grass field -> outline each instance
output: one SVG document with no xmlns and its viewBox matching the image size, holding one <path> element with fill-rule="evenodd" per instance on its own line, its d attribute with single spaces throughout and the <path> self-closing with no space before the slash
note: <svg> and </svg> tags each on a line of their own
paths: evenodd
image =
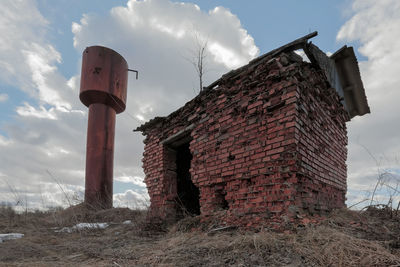
<svg viewBox="0 0 400 267">
<path fill-rule="evenodd" d="M 119 208 L 94 212 L 80 205 L 66 209 L 61 209 L 45 212 L 33 212 L 17 214 L 10 208 L 0 208 L 0 233 L 24 233 L 24 238 L 0 242 L 0 266 L 400 266 L 400 215 L 384 209 L 371 208 L 363 212 L 351 211 L 346 209 L 334 211 L 320 224 L 294 225 L 290 231 L 276 232 L 266 229 L 258 229 L 254 232 L 237 229 L 226 229 L 222 231 L 213 231 L 215 226 L 202 225 L 198 217 L 189 217 L 169 227 L 146 222 L 146 211 L 136 211 Z M 78 230 L 71 233 L 55 231 L 81 222 L 107 222 L 111 225 L 105 229 L 94 229 Z M 130 219 L 130 224 L 122 223 Z"/>
</svg>

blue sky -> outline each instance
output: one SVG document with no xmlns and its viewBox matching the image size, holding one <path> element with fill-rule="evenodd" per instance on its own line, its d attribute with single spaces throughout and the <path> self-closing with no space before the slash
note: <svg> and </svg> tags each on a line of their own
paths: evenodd
<svg viewBox="0 0 400 267">
<path fill-rule="evenodd" d="M 247 63 L 251 59 L 315 30 L 320 34 L 311 40 L 325 52 L 334 52 L 345 44 L 355 47 L 372 114 L 354 119 L 348 123 L 349 138 L 348 175 L 349 192 L 347 196 L 349 204 L 362 200 L 375 184 L 379 174 L 390 173 L 392 179 L 385 183 L 396 184 L 399 174 L 400 127 L 398 123 L 400 109 L 396 99 L 400 99 L 398 74 L 400 70 L 400 17 L 400 3 L 395 0 L 294 1 L 234 0 L 170 1 L 166 0 L 128 1 L 28 0 L 20 1 L 4 0 L 0 4 L 0 144 L 0 202 L 14 198 L 9 193 L 11 187 L 26 195 L 33 207 L 40 206 L 38 191 L 50 206 L 64 203 L 63 196 L 46 170 L 50 171 L 65 187 L 66 192 L 83 191 L 87 110 L 78 100 L 81 53 L 85 47 L 96 44 L 108 46 L 120 52 L 127 60 L 130 67 L 140 71 L 140 80 L 129 79 L 127 111 L 117 117 L 115 161 L 115 201 L 119 206 L 147 200 L 141 166 L 143 146 L 141 134 L 131 132 L 137 125 L 155 116 L 165 115 L 182 105 L 196 94 L 196 73 L 184 58 L 190 57 L 194 43 L 193 32 L 210 41 L 207 63 L 209 70 L 204 83 L 210 83 L 231 69 Z M 383 184 L 380 199 L 388 197 Z"/>
<path fill-rule="evenodd" d="M 318 45 L 326 51 L 337 50 L 340 45 L 336 42 L 336 34 L 345 21 L 345 3 L 350 1 L 320 1 L 316 0 L 304 1 L 298 1 L 294 0 L 286 1 L 275 1 L 255 0 L 243 5 L 243 1 L 231 1 L 227 0 L 223 1 L 209 1 L 190 1 L 195 3 L 205 10 L 209 10 L 218 5 L 228 7 L 232 13 L 237 15 L 241 21 L 242 25 L 255 39 L 256 43 L 260 50 L 266 52 L 285 43 L 289 42 L 301 36 L 317 30 L 319 31 L 319 36 L 314 39 Z"/>
</svg>

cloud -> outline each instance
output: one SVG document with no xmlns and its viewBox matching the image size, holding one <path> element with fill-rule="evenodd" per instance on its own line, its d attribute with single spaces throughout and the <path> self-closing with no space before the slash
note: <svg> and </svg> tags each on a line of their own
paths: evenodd
<svg viewBox="0 0 400 267">
<path fill-rule="evenodd" d="M 67 99 L 63 99 L 57 87 L 53 86 L 60 81 L 54 74 L 58 68 L 53 64 L 61 62 L 61 56 L 51 44 L 46 39 L 46 35 L 49 24 L 47 20 L 41 15 L 36 6 L 36 2 L 31 0 L 21 1 L 6 0 L 1 2 L 0 17 L 0 29 L 1 33 L 0 40 L 0 79 L 10 85 L 17 87 L 42 103 L 53 105 L 59 108 L 70 109 L 71 107 Z"/>
<path fill-rule="evenodd" d="M 57 68 L 53 63 L 61 63 L 61 56 L 51 44 L 42 44 L 32 43 L 30 47 L 23 50 L 22 51 L 26 63 L 29 68 L 32 83 L 32 87 L 37 89 L 37 98 L 43 103 L 52 105 L 63 111 L 67 111 L 71 109 L 71 105 L 61 98 L 58 88 L 52 84 L 52 80 L 56 78 L 55 75 Z M 66 85 L 64 79 L 63 86 Z"/>
<path fill-rule="evenodd" d="M 2 102 L 6 102 L 8 100 L 9 96 L 7 94 L 3 93 L 1 93 L 0 96 L 0 104 Z"/>
<path fill-rule="evenodd" d="M 129 176 L 118 176 L 114 178 L 116 179 L 114 180 L 119 181 L 125 183 L 131 183 L 138 186 L 145 188 L 146 188 L 146 184 L 143 181 L 143 177 L 133 176 L 135 177 Z"/>
<path fill-rule="evenodd" d="M 30 103 L 24 102 L 24 106 L 21 106 L 17 107 L 16 112 L 21 116 L 25 116 L 29 117 L 30 116 L 38 118 L 45 118 L 55 120 L 57 119 L 56 115 L 53 109 L 46 110 L 42 105 L 39 110 L 29 104 Z"/>
<path fill-rule="evenodd" d="M 49 25 L 48 21 L 38 11 L 35 1 L 6 1 L 0 2 L 0 29 L 2 33 L 0 37 L 0 81 L 26 93 L 31 100 L 14 107 L 15 111 L 14 120 L 2 122 L 2 129 L 7 135 L 0 135 L 0 168 L 2 175 L 0 182 L 0 201 L 9 202 L 11 187 L 24 199 L 28 199 L 30 208 L 37 208 L 44 205 L 64 205 L 65 201 L 58 197 L 61 193 L 57 189 L 55 178 L 62 185 L 71 190 L 78 188 L 82 189 L 83 182 L 82 171 L 84 167 L 86 111 L 77 97 L 77 88 L 72 89 L 68 84 L 68 80 L 59 73 L 57 66 L 62 63 L 61 55 L 48 40 L 47 32 Z M 46 170 L 51 171 L 55 177 L 50 177 Z M 47 199 L 49 203 L 43 203 L 43 199 Z M 43 185 L 52 183 L 53 187 Z"/>
<path fill-rule="evenodd" d="M 400 108 L 398 101 L 400 97 L 400 91 L 397 87 L 400 83 L 400 49 L 400 41 L 398 37 L 400 33 L 400 2 L 396 0 L 373 1 L 369 0 L 354 0 L 353 5 L 353 16 L 342 26 L 336 38 L 340 41 L 358 41 L 360 45 L 358 52 L 368 59 L 359 62 L 361 74 L 371 110 L 371 114 L 355 118 L 348 124 L 349 139 L 348 178 L 349 190 L 372 188 L 376 181 L 379 173 L 389 170 L 400 170 L 399 154 L 400 148 L 400 140 L 399 136 L 400 128 L 399 120 Z"/>
<path fill-rule="evenodd" d="M 139 191 L 141 192 L 137 192 L 130 190 L 125 191 L 127 192 L 122 193 L 114 194 L 113 198 L 114 206 L 117 207 L 128 207 L 134 209 L 144 209 L 148 207 L 149 205 L 149 197 L 147 193 L 148 192 Z"/>
<path fill-rule="evenodd" d="M 32 43 L 42 40 L 45 34 L 48 22 L 40 13 L 37 9 L 34 1 L 19 1 L 5 0 L 1 2 L 0 17 L 0 29 L 1 33 L 0 40 L 0 79 L 19 86 L 23 89 L 27 89 L 30 81 L 25 79 L 25 76 L 19 74 L 25 74 L 29 72 L 29 67 L 26 66 L 25 59 L 21 51 L 25 49 L 29 49 Z M 24 12 L 28 10 L 30 12 Z"/>
<path fill-rule="evenodd" d="M 206 13 L 193 4 L 156 0 L 142 1 L 129 1 L 126 6 L 114 7 L 107 15 L 83 14 L 80 21 L 72 23 L 73 42 L 77 51 L 82 52 L 86 46 L 103 45 L 118 51 L 128 61 L 130 68 L 139 70 L 139 80 L 129 77 L 127 108 L 125 112 L 117 116 L 115 144 L 114 176 L 116 181 L 131 183 L 134 189 L 114 195 L 115 206 L 143 204 L 149 199 L 143 183 L 142 158 L 143 146 L 141 134 L 131 132 L 135 127 L 154 116 L 166 115 L 179 107 L 196 95 L 198 82 L 195 70 L 187 60 L 196 44 L 196 36 L 208 41 L 208 46 L 204 85 L 212 82 L 232 68 L 246 63 L 259 53 L 253 39 L 242 27 L 238 18 L 225 8 L 219 7 Z M 65 205 L 67 199 L 58 184 L 70 195 L 75 191 L 83 192 L 84 179 L 87 109 L 78 101 L 80 74 L 65 78 L 58 69 L 64 55 L 51 43 L 48 34 L 49 23 L 38 10 L 35 1 L 9 1 L 0 2 L 0 80 L 25 92 L 32 100 L 15 107 L 15 121 L 2 123 L 2 130 L 8 135 L 0 137 L 0 168 L 2 175 L 0 182 L 0 202 L 7 202 L 12 196 L 11 187 L 27 198 L 31 208 L 52 205 Z"/>
<path fill-rule="evenodd" d="M 206 13 L 193 4 L 187 3 L 175 3 L 163 0 L 149 0 L 145 1 L 129 1 L 126 7 L 116 7 L 112 9 L 108 17 L 99 17 L 95 15 L 84 15 L 79 23 L 73 23 L 72 28 L 74 35 L 74 46 L 81 52 L 86 46 L 101 45 L 111 47 L 121 53 L 125 57 L 131 68 L 139 70 L 139 81 L 130 80 L 128 94 L 128 112 L 137 115 L 147 120 L 156 115 L 165 115 L 174 110 L 194 96 L 198 90 L 196 72 L 186 58 L 190 57 L 197 44 L 196 39 L 207 40 L 208 46 L 206 64 L 205 84 L 209 84 L 231 68 L 238 67 L 246 63 L 258 54 L 258 48 L 254 45 L 254 41 L 241 26 L 239 19 L 225 8 L 218 7 Z"/>
</svg>

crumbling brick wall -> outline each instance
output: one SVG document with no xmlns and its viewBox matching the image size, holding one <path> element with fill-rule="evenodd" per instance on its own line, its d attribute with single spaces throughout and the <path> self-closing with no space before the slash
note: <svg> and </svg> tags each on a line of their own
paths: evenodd
<svg viewBox="0 0 400 267">
<path fill-rule="evenodd" d="M 297 193 L 296 197 L 297 201 L 296 205 L 308 210 L 311 212 L 343 207 L 345 201 L 347 170 L 346 162 L 347 156 L 347 135 L 346 126 L 347 114 L 340 103 L 339 96 L 329 85 L 324 79 L 322 72 L 316 72 L 307 68 L 303 70 L 306 79 L 299 83 L 300 94 L 299 105 L 299 110 L 296 122 L 297 126 L 296 134 L 299 134 L 298 153 L 299 168 L 296 175 L 298 179 Z"/>
<path fill-rule="evenodd" d="M 306 212 L 320 212 L 344 206 L 346 187 L 346 113 L 335 90 L 330 88 L 322 71 L 301 60 L 293 54 L 282 53 L 255 66 L 251 64 L 235 77 L 227 79 L 219 84 L 218 88 L 203 92 L 183 107 L 165 118 L 156 118 L 141 129 L 146 136 L 143 163 L 145 178 L 151 201 L 151 209 L 153 216 L 172 219 L 177 209 L 176 195 L 176 168 L 174 150 L 161 142 L 190 126 L 190 150 L 193 156 L 190 172 L 193 183 L 200 189 L 201 214 L 205 216 L 210 215 L 219 210 L 226 210 L 226 222 L 236 224 L 246 224 Z"/>
</svg>

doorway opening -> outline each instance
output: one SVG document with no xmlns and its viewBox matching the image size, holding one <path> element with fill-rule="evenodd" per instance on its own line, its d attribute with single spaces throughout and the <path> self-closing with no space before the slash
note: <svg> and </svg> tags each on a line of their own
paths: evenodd
<svg viewBox="0 0 400 267">
<path fill-rule="evenodd" d="M 176 151 L 176 167 L 177 189 L 177 193 L 178 215 L 184 216 L 185 214 L 200 215 L 199 190 L 192 181 L 190 171 L 192 156 L 189 147 L 189 141 L 174 148 Z"/>
</svg>

